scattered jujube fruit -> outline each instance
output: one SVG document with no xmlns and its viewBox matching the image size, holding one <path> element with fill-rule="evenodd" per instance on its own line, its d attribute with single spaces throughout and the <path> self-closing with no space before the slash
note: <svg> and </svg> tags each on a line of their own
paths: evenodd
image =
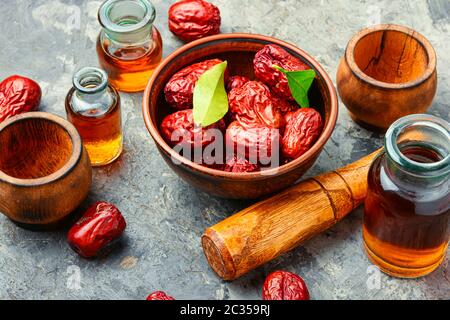
<svg viewBox="0 0 450 320">
<path fill-rule="evenodd" d="M 17 75 L 13 75 L 3 80 L 0 84 L 0 123 L 13 116 L 26 112 L 35 111 L 38 109 L 41 99 L 42 92 L 40 87 L 36 82 L 31 79 Z"/>
<path fill-rule="evenodd" d="M 146 298 L 147 301 L 156 300 L 176 300 L 172 297 L 167 295 L 165 292 L 161 291 L 157 291 L 152 293 Z"/>
<path fill-rule="evenodd" d="M 308 289 L 303 279 L 299 276 L 293 273 L 285 271 L 275 271 L 267 276 L 263 286 L 262 295 L 263 300 L 309 300 L 310 298 Z"/>
<path fill-rule="evenodd" d="M 206 1 L 200 0 L 183 0 L 172 4 L 169 10 L 169 27 L 170 31 L 183 41 L 188 42 L 208 36 L 218 34 L 220 33 L 221 18 L 219 9 L 214 5 Z"/>
<path fill-rule="evenodd" d="M 77 252 L 81 257 L 90 258 L 97 256 L 101 250 L 113 241 L 119 238 L 122 234 L 126 227 L 126 221 L 117 207 L 112 204 L 105 202 L 97 202 L 88 208 L 85 213 L 78 222 L 75 223 L 69 231 L 67 236 L 67 240 L 72 249 Z"/>
</svg>

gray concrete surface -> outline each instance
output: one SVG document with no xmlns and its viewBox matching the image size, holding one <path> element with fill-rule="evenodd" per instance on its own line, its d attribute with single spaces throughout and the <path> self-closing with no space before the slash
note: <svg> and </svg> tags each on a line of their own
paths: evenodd
<svg viewBox="0 0 450 320">
<path fill-rule="evenodd" d="M 276 269 L 295 271 L 306 279 L 313 299 L 450 299 L 450 270 L 448 257 L 439 269 L 427 277 L 415 280 L 401 280 L 382 275 L 378 284 L 361 246 L 361 208 L 327 232 L 309 241 L 305 245 L 234 282 L 224 282 L 217 278 L 204 259 L 199 240 L 204 229 L 248 205 L 248 203 L 218 199 L 193 189 L 175 176 L 162 160 L 144 125 L 141 113 L 141 94 L 122 94 L 125 141 L 125 151 L 119 161 L 107 167 L 95 170 L 92 191 L 86 204 L 98 200 L 112 201 L 121 209 L 128 222 L 127 234 L 111 254 L 99 260 L 89 261 L 79 258 L 66 244 L 64 231 L 39 233 L 22 230 L 1 215 L 0 220 L 0 299 L 143 299 L 153 290 L 164 290 L 179 299 L 260 299 L 263 280 L 268 273 Z M 379 22 L 405 24 L 424 34 L 433 44 L 438 54 L 439 86 L 437 97 L 429 112 L 449 120 L 450 82 L 450 0 L 364 0 L 359 1 L 349 0 L 213 0 L 222 9 L 223 32 L 250 32 L 274 36 L 295 44 L 315 56 L 334 80 L 338 62 L 350 37 L 361 28 Z M 64 98 L 71 85 L 71 75 L 80 67 L 97 64 L 95 41 L 99 28 L 96 17 L 100 1 L 66 0 L 3 0 L 0 9 L 0 79 L 15 73 L 26 75 L 38 80 L 43 90 L 42 110 L 64 115 Z M 333 169 L 357 159 L 381 145 L 381 136 L 362 129 L 351 121 L 342 104 L 337 127 L 318 161 L 308 174 L 313 175 Z M 167 30 L 167 9 L 173 1 L 153 0 L 158 11 L 156 25 L 162 33 L 166 55 L 182 44 Z"/>
</svg>

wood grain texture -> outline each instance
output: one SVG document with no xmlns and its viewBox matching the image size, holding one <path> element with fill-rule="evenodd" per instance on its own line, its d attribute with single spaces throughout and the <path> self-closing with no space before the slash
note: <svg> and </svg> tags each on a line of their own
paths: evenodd
<svg viewBox="0 0 450 320">
<path fill-rule="evenodd" d="M 33 226 L 44 226 L 53 225 L 62 220 L 76 209 L 87 196 L 92 180 L 92 169 L 87 153 L 76 130 L 70 123 L 63 119 L 53 115 L 41 112 L 32 112 L 11 118 L 0 125 L 0 147 L 2 151 L 0 155 L 0 211 L 14 221 L 23 224 Z"/>
<path fill-rule="evenodd" d="M 436 93 L 437 84 L 436 57 L 435 51 L 429 41 L 420 34 L 411 29 L 402 26 L 392 25 L 382 25 L 362 30 L 351 39 L 348 45 L 344 56 L 340 62 L 337 74 L 337 87 L 342 100 L 354 120 L 365 127 L 376 130 L 385 131 L 396 120 L 407 115 L 417 113 L 424 113 L 430 106 Z"/>
<path fill-rule="evenodd" d="M 327 229 L 343 218 L 363 202 L 367 191 L 367 176 L 370 165 L 379 150 L 360 160 L 343 168 L 305 181 L 278 194 L 273 197 L 257 203 L 246 209 L 207 229 L 202 237 L 202 244 L 208 262 L 218 275 L 225 280 L 233 280 L 261 265 L 298 246 L 306 240 Z"/>
<path fill-rule="evenodd" d="M 0 138 L 0 145 L 2 148 L 2 154 L 0 158 L 0 170 L 13 177 L 23 179 L 35 179 L 47 176 L 61 169 L 68 160 L 72 152 L 72 143 L 69 135 L 66 131 L 62 130 L 49 121 L 35 121 L 31 120 L 18 122 L 14 125 L 7 126 L 1 133 Z"/>
</svg>

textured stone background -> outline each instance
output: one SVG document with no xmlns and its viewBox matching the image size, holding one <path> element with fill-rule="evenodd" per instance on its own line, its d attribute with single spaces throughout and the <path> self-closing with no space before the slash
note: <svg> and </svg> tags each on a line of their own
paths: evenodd
<svg viewBox="0 0 450 320">
<path fill-rule="evenodd" d="M 297 272 L 305 278 L 314 299 L 417 299 L 450 298 L 450 271 L 448 257 L 439 269 L 427 277 L 416 280 L 401 280 L 382 275 L 379 288 L 369 289 L 366 284 L 370 263 L 361 248 L 361 209 L 357 210 L 343 222 L 290 253 L 234 282 L 223 282 L 217 278 L 204 259 L 199 240 L 204 229 L 248 205 L 242 202 L 217 199 L 195 190 L 177 178 L 163 162 L 145 128 L 141 114 L 141 94 L 122 94 L 125 141 L 125 151 L 119 161 L 107 167 L 95 170 L 93 189 L 85 205 L 96 200 L 106 200 L 117 204 L 129 222 L 126 235 L 114 252 L 101 260 L 87 261 L 79 258 L 66 244 L 65 231 L 40 233 L 23 230 L 2 216 L 0 222 L 0 299 L 52 299 L 144 299 L 149 292 L 159 289 L 166 291 L 177 298 L 212 299 L 259 299 L 264 276 L 277 268 Z M 450 82 L 450 0 L 357 1 L 353 0 L 214 0 L 223 13 L 223 32 L 243 31 L 274 36 L 295 44 L 315 56 L 334 80 L 338 62 L 350 37 L 361 28 L 379 22 L 405 24 L 424 34 L 433 44 L 438 54 L 439 88 L 431 113 L 449 120 Z M 15 73 L 26 75 L 38 80 L 43 90 L 43 110 L 64 116 L 64 98 L 71 85 L 71 77 L 75 70 L 87 65 L 96 65 L 95 41 L 99 28 L 96 18 L 99 1 L 65 0 L 3 0 L 0 9 L 0 41 L 3 45 L 0 60 L 0 79 Z M 337 127 L 320 158 L 308 175 L 314 175 L 344 165 L 381 146 L 381 136 L 362 129 L 350 120 L 342 104 Z M 167 8 L 173 1 L 153 0 L 158 11 L 156 25 L 162 33 L 167 54 L 182 44 L 167 29 Z M 80 273 L 81 287 L 73 285 L 78 269 Z"/>
</svg>

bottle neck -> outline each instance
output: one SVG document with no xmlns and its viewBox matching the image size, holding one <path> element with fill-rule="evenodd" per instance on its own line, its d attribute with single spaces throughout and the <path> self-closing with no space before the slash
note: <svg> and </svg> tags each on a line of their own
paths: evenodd
<svg viewBox="0 0 450 320">
<path fill-rule="evenodd" d="M 439 118 L 428 115 L 412 115 L 400 119 L 391 126 L 386 134 L 385 140 L 386 162 L 387 173 L 392 181 L 402 189 L 408 191 L 426 188 L 430 189 L 442 186 L 443 183 L 449 183 L 450 171 L 450 124 Z"/>
<path fill-rule="evenodd" d="M 92 67 L 88 67 L 82 69 L 75 74 L 73 78 L 74 92 L 71 98 L 71 107 L 74 112 L 81 115 L 91 117 L 97 117 L 108 112 L 115 103 L 115 98 L 108 84 L 108 78 L 106 73 L 101 69 Z"/>
<path fill-rule="evenodd" d="M 99 21 L 102 26 L 105 36 L 112 42 L 126 46 L 145 44 L 152 41 L 152 29 L 156 14 L 154 7 L 148 0 L 106 0 L 101 6 L 99 10 L 98 17 Z"/>
</svg>

